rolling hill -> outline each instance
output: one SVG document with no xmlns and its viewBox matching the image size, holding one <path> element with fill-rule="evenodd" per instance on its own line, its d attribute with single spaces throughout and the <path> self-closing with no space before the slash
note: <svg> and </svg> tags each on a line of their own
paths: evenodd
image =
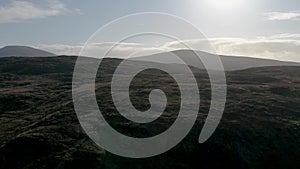
<svg viewBox="0 0 300 169">
<path fill-rule="evenodd" d="M 198 56 L 202 59 L 210 60 L 209 59 L 209 58 L 216 57 L 215 55 L 208 53 L 200 51 L 184 50 L 179 50 L 175 51 L 172 51 L 173 56 L 168 52 L 155 54 L 153 55 L 132 58 L 132 60 L 146 61 L 155 60 L 161 63 L 182 63 L 177 60 L 173 58 L 176 56 L 183 60 L 189 65 L 194 66 L 203 65 L 199 68 L 204 68 L 203 64 L 199 61 Z M 236 70 L 245 69 L 253 67 L 277 66 L 300 66 L 300 63 L 290 62 L 278 61 L 276 60 L 262 59 L 250 57 L 227 56 L 220 56 L 220 58 L 223 64 L 225 70 Z"/>
<path fill-rule="evenodd" d="M 45 51 L 26 46 L 6 46 L 0 49 L 0 57 L 8 57 L 12 56 L 25 57 L 42 57 L 51 56 L 55 56 L 55 54 Z"/>
</svg>

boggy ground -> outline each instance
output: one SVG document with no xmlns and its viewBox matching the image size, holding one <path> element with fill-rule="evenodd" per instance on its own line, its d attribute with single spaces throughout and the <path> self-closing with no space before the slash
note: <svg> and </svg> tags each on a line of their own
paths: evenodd
<svg viewBox="0 0 300 169">
<path fill-rule="evenodd" d="M 0 58 L 0 168 L 86 168 L 121 168 L 159 169 L 170 168 L 254 168 L 300 168 L 300 67 L 265 67 L 226 72 L 228 89 L 227 101 L 224 114 L 220 124 L 211 138 L 203 144 L 198 144 L 198 138 L 210 105 L 210 86 L 206 72 L 202 70 L 192 69 L 199 83 L 201 103 L 197 122 L 186 138 L 170 151 L 157 156 L 145 159 L 133 159 L 117 156 L 97 147 L 81 129 L 74 110 L 72 100 L 72 73 L 76 57 L 59 56 L 61 57 L 37 58 Z M 168 105 L 162 117 L 150 124 L 144 125 L 139 125 L 125 119 L 116 111 L 109 94 L 111 73 L 121 60 L 117 59 L 105 59 L 98 73 L 96 89 L 98 104 L 108 122 L 118 131 L 130 136 L 141 137 L 149 137 L 162 132 L 168 128 L 176 118 L 179 108 L 178 104 L 180 100 L 178 93 L 178 87 L 172 78 L 165 73 L 157 70 L 150 70 L 142 72 L 133 80 L 130 94 L 132 102 L 137 109 L 142 110 L 149 108 L 148 95 L 151 88 L 162 88 L 168 97 Z M 138 64 L 133 62 L 131 66 Z"/>
</svg>

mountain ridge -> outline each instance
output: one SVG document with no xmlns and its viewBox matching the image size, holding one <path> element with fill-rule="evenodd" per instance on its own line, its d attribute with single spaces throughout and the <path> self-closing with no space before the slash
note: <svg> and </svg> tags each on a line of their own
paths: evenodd
<svg viewBox="0 0 300 169">
<path fill-rule="evenodd" d="M 202 59 L 206 60 L 210 60 L 210 57 L 215 57 L 219 56 L 219 57 L 223 64 L 224 68 L 224 70 L 228 71 L 245 69 L 255 67 L 279 66 L 300 66 L 300 63 L 296 62 L 284 61 L 275 60 L 250 57 L 233 56 L 217 55 L 201 51 L 185 50 L 177 50 L 175 51 L 167 52 L 155 54 L 147 56 L 142 56 L 133 58 L 130 60 L 146 61 L 150 61 L 157 60 L 157 62 L 164 63 L 181 63 L 183 62 L 178 62 L 178 59 L 174 59 L 174 56 L 175 55 L 179 57 L 181 59 L 188 65 L 189 65 L 203 69 L 205 69 L 205 67 L 201 61 L 199 60 L 199 56 Z"/>
<path fill-rule="evenodd" d="M 15 56 L 20 57 L 39 57 L 52 56 L 56 56 L 56 55 L 50 52 L 42 50 L 27 46 L 22 46 L 12 45 L 10 46 L 6 46 L 0 49 L 0 57 L 10 57 Z"/>
<path fill-rule="evenodd" d="M 175 64 L 182 64 L 181 59 L 188 65 L 202 69 L 208 69 L 201 61 L 206 60 L 214 61 L 215 60 L 210 58 L 219 56 L 220 60 L 222 61 L 223 65 L 225 71 L 230 71 L 239 70 L 257 67 L 278 66 L 300 66 L 300 63 L 296 62 L 275 60 L 263 58 L 259 58 L 244 56 L 245 57 L 239 56 L 217 55 L 201 51 L 185 50 L 175 50 L 175 51 L 159 53 L 150 55 L 129 58 L 129 60 L 152 62 L 162 63 L 164 64 L 168 63 Z M 0 49 L 0 58 L 7 57 L 43 57 L 58 56 L 54 54 L 43 50 L 41 50 L 26 46 L 6 46 Z M 174 55 L 178 56 L 180 59 L 174 59 Z M 123 59 L 118 57 L 110 57 L 113 58 L 118 58 Z M 66 56 L 65 54 L 60 56 Z M 213 70 L 215 69 L 211 67 Z"/>
</svg>

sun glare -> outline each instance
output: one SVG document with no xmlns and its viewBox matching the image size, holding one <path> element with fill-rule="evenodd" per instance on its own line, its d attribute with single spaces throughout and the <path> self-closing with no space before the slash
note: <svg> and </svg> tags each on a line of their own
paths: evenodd
<svg viewBox="0 0 300 169">
<path fill-rule="evenodd" d="M 207 5 L 208 5 L 212 8 L 216 10 L 223 11 L 227 11 L 234 10 L 240 7 L 241 7 L 241 6 L 244 1 L 245 0 L 206 0 Z"/>
</svg>

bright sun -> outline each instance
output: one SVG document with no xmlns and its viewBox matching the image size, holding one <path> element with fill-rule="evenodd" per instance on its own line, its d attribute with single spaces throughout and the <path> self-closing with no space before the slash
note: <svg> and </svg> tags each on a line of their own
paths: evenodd
<svg viewBox="0 0 300 169">
<path fill-rule="evenodd" d="M 207 5 L 212 6 L 210 7 L 217 9 L 215 10 L 225 11 L 232 10 L 236 9 L 240 7 L 244 0 L 206 0 Z"/>
</svg>

